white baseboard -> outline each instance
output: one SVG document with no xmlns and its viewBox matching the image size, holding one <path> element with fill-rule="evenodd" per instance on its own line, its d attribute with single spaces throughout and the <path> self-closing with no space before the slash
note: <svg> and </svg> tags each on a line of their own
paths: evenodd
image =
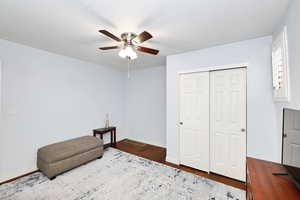
<svg viewBox="0 0 300 200">
<path fill-rule="evenodd" d="M 0 185 L 8 181 L 8 182 L 12 181 L 16 179 L 18 179 L 24 176 L 26 176 L 33 173 L 37 172 L 39 170 L 36 168 L 34 169 L 29 169 L 26 171 L 17 172 L 14 174 L 12 174 L 4 176 L 0 176 Z"/>
<path fill-rule="evenodd" d="M 175 156 L 171 155 L 167 155 L 166 157 L 166 161 L 171 163 L 179 165 L 180 163 L 179 158 Z"/>
</svg>

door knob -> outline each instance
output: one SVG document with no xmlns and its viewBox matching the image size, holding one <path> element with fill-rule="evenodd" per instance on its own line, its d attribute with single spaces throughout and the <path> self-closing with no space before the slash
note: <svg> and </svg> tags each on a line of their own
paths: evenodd
<svg viewBox="0 0 300 200">
<path fill-rule="evenodd" d="M 242 132 L 246 132 L 246 129 L 242 128 L 241 130 Z"/>
<path fill-rule="evenodd" d="M 183 125 L 183 122 L 179 122 L 180 125 Z"/>
</svg>

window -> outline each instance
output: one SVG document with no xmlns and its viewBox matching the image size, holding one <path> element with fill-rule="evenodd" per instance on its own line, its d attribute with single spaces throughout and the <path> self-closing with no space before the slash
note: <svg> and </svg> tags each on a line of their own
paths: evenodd
<svg viewBox="0 0 300 200">
<path fill-rule="evenodd" d="M 289 101 L 289 76 L 288 71 L 289 73 L 288 66 L 288 52 L 287 33 L 287 29 L 285 26 L 284 28 L 280 33 L 275 36 L 273 41 L 272 48 L 272 56 L 273 86 L 273 90 L 274 100 L 277 101 Z"/>
</svg>

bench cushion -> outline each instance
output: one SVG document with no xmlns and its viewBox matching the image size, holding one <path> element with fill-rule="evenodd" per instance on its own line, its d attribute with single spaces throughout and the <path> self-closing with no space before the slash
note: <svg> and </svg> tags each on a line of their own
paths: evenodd
<svg viewBox="0 0 300 200">
<path fill-rule="evenodd" d="M 42 160 L 47 163 L 51 163 L 63 160 L 70 157 L 83 153 L 95 148 L 101 148 L 103 144 L 102 140 L 97 139 L 96 137 L 90 136 L 85 136 L 81 137 L 65 141 L 49 145 L 43 147 L 38 150 L 38 158 Z"/>
</svg>

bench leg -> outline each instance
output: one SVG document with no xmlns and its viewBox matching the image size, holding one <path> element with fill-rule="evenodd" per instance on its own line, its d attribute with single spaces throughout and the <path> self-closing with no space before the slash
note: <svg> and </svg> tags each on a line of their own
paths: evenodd
<svg viewBox="0 0 300 200">
<path fill-rule="evenodd" d="M 51 181 L 55 179 L 57 177 L 55 176 L 50 178 Z"/>
</svg>

